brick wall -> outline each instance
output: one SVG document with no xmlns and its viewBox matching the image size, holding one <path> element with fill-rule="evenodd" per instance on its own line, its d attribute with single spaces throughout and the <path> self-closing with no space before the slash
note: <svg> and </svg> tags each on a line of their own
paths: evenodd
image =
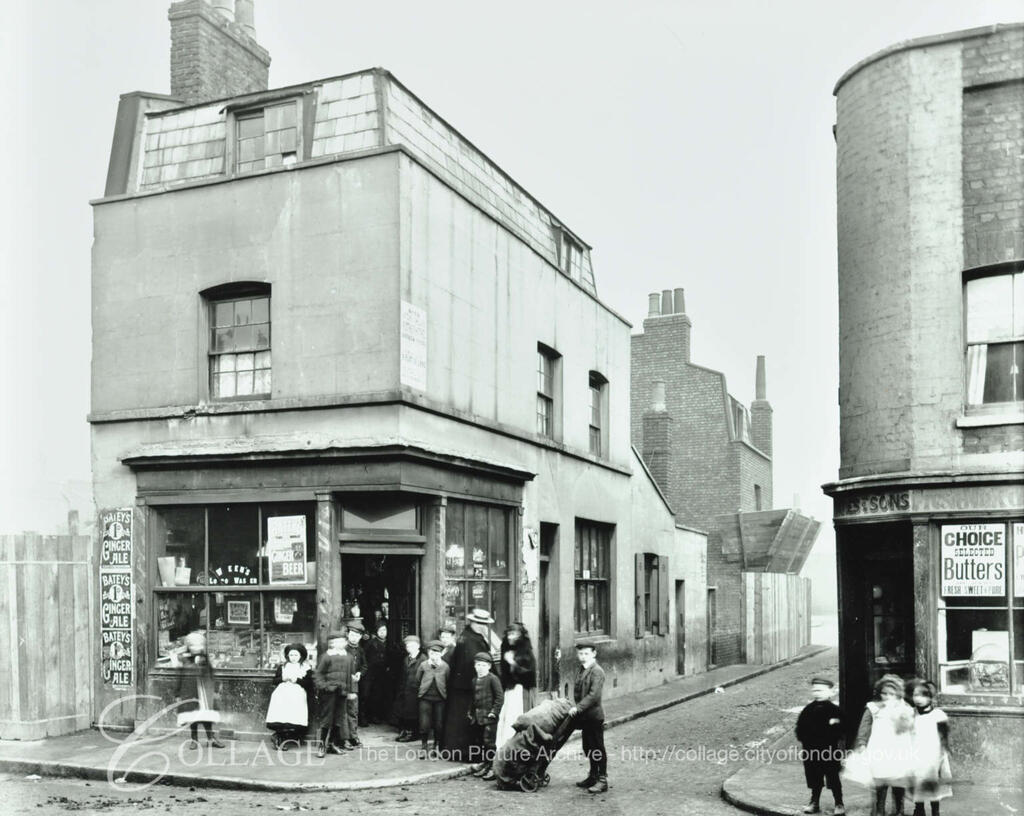
<svg viewBox="0 0 1024 816">
<path fill-rule="evenodd" d="M 690 363 L 691 320 L 686 314 L 675 313 L 648 317 L 643 323 L 643 334 L 632 336 L 631 403 L 631 432 L 634 443 L 645 455 L 656 454 L 648 463 L 653 473 L 666 475 L 656 476 L 680 522 L 710 532 L 707 551 L 707 583 L 716 588 L 717 620 L 713 636 L 715 661 L 720 666 L 745 660 L 742 580 L 739 562 L 725 559 L 719 537 L 713 532 L 716 515 L 755 510 L 754 483 L 762 487 L 762 509 L 772 507 L 772 469 L 770 457 L 734 437 L 725 377 L 721 373 Z M 770 444 L 771 406 L 765 399 L 752 415 L 752 433 Z M 665 381 L 665 404 L 670 422 L 651 422 L 656 415 L 650 411 L 654 380 Z M 671 454 L 666 460 L 658 454 L 668 436 Z"/>
<path fill-rule="evenodd" d="M 268 89 L 270 54 L 261 47 L 238 24 L 228 20 L 201 0 L 182 0 L 171 5 L 168 15 L 171 25 L 171 94 L 189 104 L 209 100 L 226 98 Z"/>
<path fill-rule="evenodd" d="M 937 37 L 923 45 L 894 48 L 851 71 L 837 86 L 837 159 L 839 274 L 841 460 L 840 479 L 893 472 L 998 466 L 1019 435 L 1000 429 L 957 429 L 957 420 L 964 412 L 963 270 L 1024 256 L 1024 28 L 995 27 L 978 35 Z"/>
<path fill-rule="evenodd" d="M 1016 29 L 966 43 L 963 50 L 963 226 L 965 266 L 970 268 L 1024 257 L 1024 133 L 1024 30 Z"/>
</svg>

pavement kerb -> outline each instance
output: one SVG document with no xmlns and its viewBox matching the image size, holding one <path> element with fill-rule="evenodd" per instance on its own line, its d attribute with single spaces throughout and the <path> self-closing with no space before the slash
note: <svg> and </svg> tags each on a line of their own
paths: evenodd
<svg viewBox="0 0 1024 816">
<path fill-rule="evenodd" d="M 116 769 L 112 775 L 104 768 L 55 761 L 35 760 L 0 760 L 0 771 L 60 778 L 76 778 L 109 782 L 113 776 L 113 784 L 154 784 L 186 787 L 273 792 L 337 792 L 399 787 L 445 780 L 467 775 L 471 772 L 471 766 L 463 766 L 411 775 L 406 777 L 389 777 L 380 779 L 337 782 L 282 782 L 211 775 L 195 775 L 169 772 L 143 771 Z"/>
<path fill-rule="evenodd" d="M 742 783 L 746 776 L 755 772 L 757 768 L 749 764 L 724 780 L 720 794 L 726 802 L 742 810 L 762 816 L 800 816 L 803 806 L 792 808 L 777 806 L 766 807 L 763 803 L 757 803 L 747 798 L 743 792 L 744 787 Z M 788 733 L 775 740 L 768 749 L 770 754 L 774 754 L 781 747 L 790 744 L 793 740 L 793 735 Z"/>
<path fill-rule="evenodd" d="M 140 784 L 148 783 L 186 787 L 281 792 L 356 791 L 429 783 L 468 775 L 471 771 L 471 765 L 432 771 L 401 777 L 335 782 L 285 782 L 220 776 L 117 769 L 109 776 L 106 768 L 59 761 L 7 759 L 0 758 L 0 771 L 44 776 L 107 781 L 112 775 L 117 783 Z M 722 682 L 716 686 L 693 691 L 667 701 L 658 702 L 606 721 L 606 730 L 712 693 L 717 688 L 730 687 L 818 655 L 834 647 L 821 646 L 780 662 L 764 666 Z M 568 741 L 580 740 L 580 734 L 576 731 Z"/>
</svg>

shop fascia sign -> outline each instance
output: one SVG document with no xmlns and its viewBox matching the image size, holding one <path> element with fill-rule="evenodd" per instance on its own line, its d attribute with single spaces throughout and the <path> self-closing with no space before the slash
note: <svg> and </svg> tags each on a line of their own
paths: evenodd
<svg viewBox="0 0 1024 816">
<path fill-rule="evenodd" d="M 834 496 L 834 519 L 841 520 L 921 513 L 988 511 L 1013 511 L 1024 507 L 1024 485 L 962 485 L 958 486 L 925 487 L 842 493 Z"/>
</svg>

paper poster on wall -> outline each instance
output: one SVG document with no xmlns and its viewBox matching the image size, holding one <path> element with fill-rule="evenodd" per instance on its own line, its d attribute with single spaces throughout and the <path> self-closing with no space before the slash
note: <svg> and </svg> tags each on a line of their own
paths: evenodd
<svg viewBox="0 0 1024 816">
<path fill-rule="evenodd" d="M 539 545 L 539 537 L 537 531 L 531 528 L 523 528 L 522 554 L 524 569 L 524 582 L 531 583 L 537 581 L 539 574 L 539 558 L 540 554 Z"/>
<path fill-rule="evenodd" d="M 268 517 L 267 522 L 267 532 L 268 536 L 265 549 L 268 560 L 270 583 L 306 583 L 306 517 L 302 515 Z"/>
<path fill-rule="evenodd" d="M 425 310 L 402 300 L 400 322 L 400 383 L 425 392 L 427 385 L 427 319 Z"/>
<path fill-rule="evenodd" d="M 1013 524 L 1013 547 L 1014 593 L 1014 597 L 1024 597 L 1024 523 L 1017 522 Z"/>
<path fill-rule="evenodd" d="M 941 542 L 941 594 L 947 597 L 1000 596 L 1006 593 L 1005 563 L 1006 559 L 1006 525 L 1002 523 L 942 525 L 940 532 Z"/>
<path fill-rule="evenodd" d="M 105 510 L 100 513 L 101 547 L 99 569 L 99 609 L 100 615 L 101 673 L 104 683 L 115 688 L 132 688 L 134 684 L 134 584 L 132 570 L 132 534 L 133 510 L 129 507 Z"/>
</svg>

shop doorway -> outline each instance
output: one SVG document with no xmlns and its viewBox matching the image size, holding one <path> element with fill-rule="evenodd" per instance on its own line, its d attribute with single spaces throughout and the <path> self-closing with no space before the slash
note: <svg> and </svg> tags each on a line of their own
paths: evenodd
<svg viewBox="0 0 1024 816">
<path fill-rule="evenodd" d="M 686 628 L 685 621 L 685 581 L 677 579 L 675 592 L 676 612 L 676 631 L 677 635 L 676 654 L 676 674 L 684 675 L 685 671 Z"/>
<path fill-rule="evenodd" d="M 905 678 L 914 675 L 914 624 L 913 607 L 914 597 L 912 557 L 908 547 L 876 555 L 867 559 L 864 593 L 868 606 L 867 624 L 865 636 L 869 669 L 868 682 L 870 688 L 885 674 L 895 674 Z"/>
<path fill-rule="evenodd" d="M 559 618 L 558 613 L 556 552 L 558 532 L 558 525 L 542 522 L 540 526 L 540 554 L 538 591 L 539 597 L 539 631 L 537 635 L 538 665 L 538 690 L 543 691 L 556 691 L 559 685 Z"/>
<path fill-rule="evenodd" d="M 383 622 L 388 624 L 388 642 L 400 645 L 404 636 L 410 634 L 419 634 L 420 625 L 419 606 L 419 555 L 373 553 L 347 554 L 343 552 L 341 560 L 343 611 L 342 620 L 359 619 L 370 634 Z"/>
</svg>

